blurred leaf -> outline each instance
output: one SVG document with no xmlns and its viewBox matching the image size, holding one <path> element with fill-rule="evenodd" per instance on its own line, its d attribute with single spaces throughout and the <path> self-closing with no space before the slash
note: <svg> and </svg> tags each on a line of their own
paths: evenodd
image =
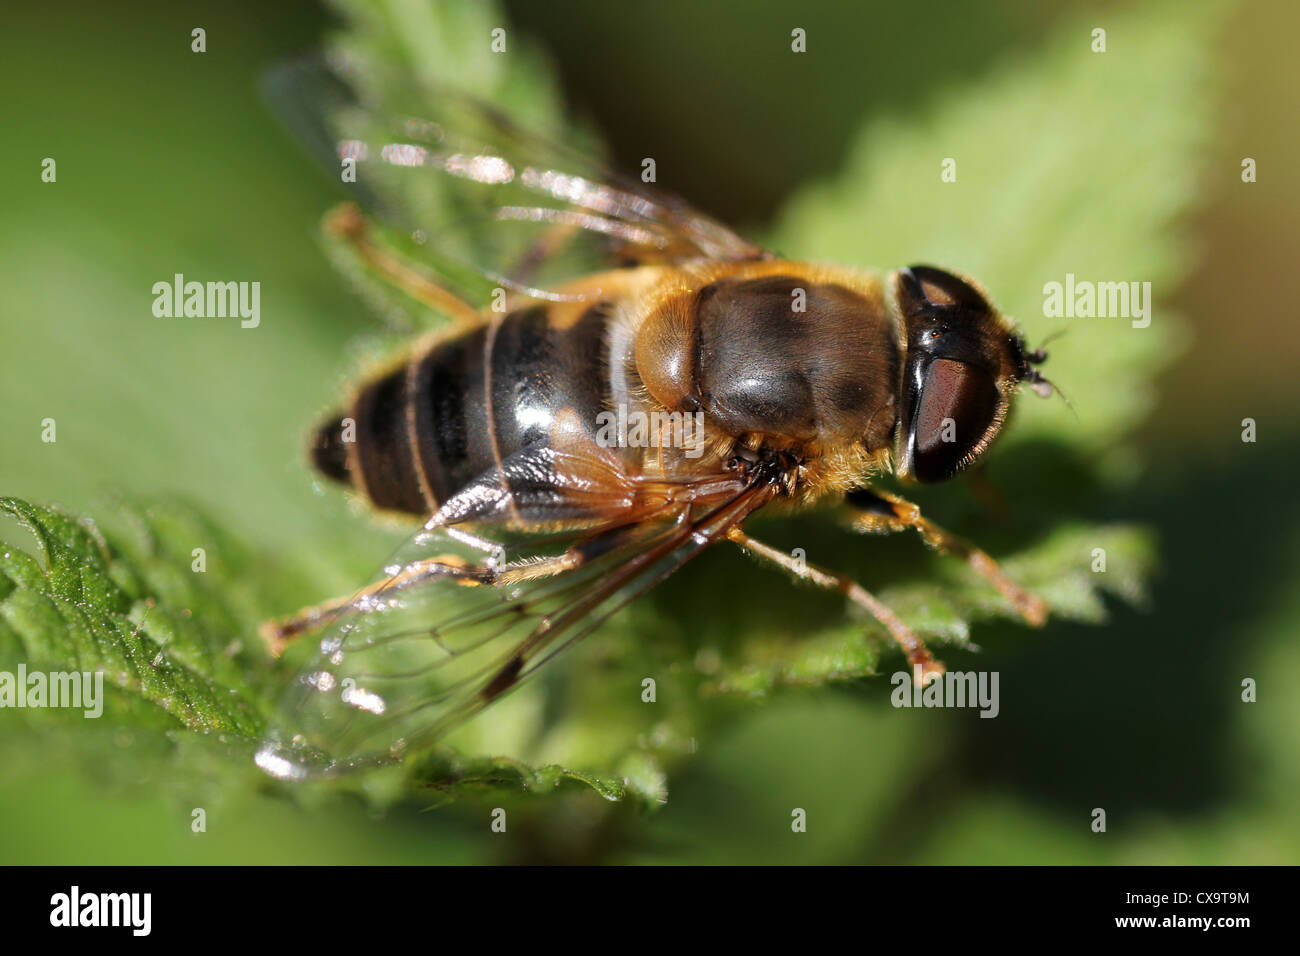
<svg viewBox="0 0 1300 956">
<path fill-rule="evenodd" d="M 425 141 L 404 128 L 408 119 L 437 122 L 436 138 L 447 148 L 464 136 L 467 151 L 499 146 L 511 134 L 498 132 L 473 109 L 476 102 L 498 107 L 531 135 L 581 151 L 594 152 L 598 142 L 564 115 L 562 101 L 548 65 L 522 33 L 513 30 L 493 3 L 470 5 L 443 0 L 422 4 L 369 0 L 335 0 L 348 19 L 348 28 L 334 37 L 325 55 L 331 70 L 351 87 L 348 98 L 323 99 L 317 106 L 333 113 L 322 118 L 339 139 L 357 139 L 374 144 Z M 493 212 L 502 199 L 418 168 L 407 169 L 376 162 L 362 164 L 354 194 L 375 213 L 382 212 L 390 228 L 375 230 L 376 239 L 407 257 L 433 267 L 441 282 L 466 299 L 484 305 L 498 283 L 475 271 L 490 263 L 517 260 L 537 238 L 532 227 L 514 228 L 495 220 Z M 326 240 L 331 259 L 363 292 L 374 307 L 400 330 L 432 324 L 427 309 L 361 269 L 338 240 Z M 504 30 L 505 55 L 491 51 L 496 30 Z"/>
<path fill-rule="evenodd" d="M 1138 425 L 1153 400 L 1156 374 L 1176 356 L 1183 340 L 1179 318 L 1167 304 L 1189 267 L 1186 219 L 1198 199 L 1209 121 L 1208 61 L 1218 3 L 1150 3 L 1065 22 L 1034 55 L 1011 62 L 977 84 L 954 91 L 936 108 L 901 122 L 870 122 L 863 128 L 839 178 L 811 186 L 790 203 L 774 230 L 778 247 L 790 255 L 890 267 L 929 262 L 968 274 L 984 284 L 1006 313 L 1017 317 L 1030 345 L 1064 329 L 1043 369 L 1067 394 L 1078 418 L 1060 401 L 1025 401 L 997 450 L 1043 436 L 1095 454 L 1113 451 L 1116 440 Z M 1150 282 L 1155 303 L 1149 328 L 1135 328 L 1124 318 L 1045 318 L 1043 284 L 1064 281 L 1068 272 L 1080 280 Z M 1103 24 L 1107 31 L 1108 52 L 1092 53 L 1092 28 Z M 956 182 L 940 181 L 941 161 L 956 160 Z"/>
</svg>

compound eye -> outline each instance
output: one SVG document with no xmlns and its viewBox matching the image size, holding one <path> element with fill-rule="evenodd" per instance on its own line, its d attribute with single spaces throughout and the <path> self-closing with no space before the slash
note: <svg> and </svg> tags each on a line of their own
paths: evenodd
<svg viewBox="0 0 1300 956">
<path fill-rule="evenodd" d="M 930 362 L 925 371 L 909 430 L 910 473 L 917 481 L 930 482 L 943 480 L 952 476 L 968 464 L 968 456 L 982 443 L 993 427 L 1002 400 L 992 376 L 984 369 L 951 359 L 939 358 Z"/>
</svg>

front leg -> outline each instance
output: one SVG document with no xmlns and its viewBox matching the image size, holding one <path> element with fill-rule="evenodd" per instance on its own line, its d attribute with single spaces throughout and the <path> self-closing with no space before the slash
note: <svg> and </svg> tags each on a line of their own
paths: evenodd
<svg viewBox="0 0 1300 956">
<path fill-rule="evenodd" d="M 474 327 L 480 320 L 480 311 L 454 294 L 403 257 L 376 243 L 371 236 L 368 221 L 354 203 L 343 203 L 325 217 L 324 228 L 327 235 L 343 240 L 352 256 L 388 284 L 464 328 Z"/>
<path fill-rule="evenodd" d="M 916 530 L 929 546 L 941 552 L 963 558 L 971 567 L 985 578 L 1012 604 L 1027 623 L 1035 627 L 1043 626 L 1047 619 L 1050 608 L 1042 599 L 1026 591 L 1007 576 L 989 555 L 972 544 L 938 526 L 922 515 L 918 506 L 900 497 L 875 489 L 861 489 L 851 493 L 847 503 L 850 510 L 850 527 L 856 531 L 870 533 L 886 533 L 911 528 Z"/>
</svg>

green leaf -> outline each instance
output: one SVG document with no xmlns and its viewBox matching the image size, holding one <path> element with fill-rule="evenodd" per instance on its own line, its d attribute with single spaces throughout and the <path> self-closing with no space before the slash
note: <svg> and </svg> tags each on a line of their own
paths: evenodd
<svg viewBox="0 0 1300 956">
<path fill-rule="evenodd" d="M 800 191 L 772 230 L 770 244 L 788 257 L 887 268 L 929 260 L 976 276 L 1022 325 L 1031 343 L 1067 325 L 1045 369 L 1073 402 L 1022 400 L 1016 419 L 989 458 L 990 482 L 1012 506 L 1001 519 L 985 504 L 997 496 L 977 485 L 927 489 L 915 497 L 941 523 L 981 544 L 1017 579 L 1049 600 L 1056 618 L 1100 622 L 1111 599 L 1138 602 L 1157 556 L 1155 541 L 1122 510 L 1140 465 L 1124 444 L 1150 404 L 1154 377 L 1180 348 L 1179 322 L 1166 303 L 1189 264 L 1179 221 L 1193 206 L 1207 111 L 1206 68 L 1213 7 L 1187 3 L 1146 5 L 1106 16 L 1110 52 L 1090 52 L 1091 20 L 1066 21 L 1043 48 L 911 109 L 904 119 L 869 121 L 836 178 Z M 407 796 L 426 803 L 479 794 L 593 791 L 605 799 L 659 805 L 673 770 L 723 718 L 784 687 L 814 687 L 894 669 L 902 660 L 876 623 L 851 616 L 839 597 L 790 585 L 732 551 L 719 548 L 617 616 L 533 683 L 478 718 L 459 755 L 438 750 L 360 784 L 379 803 Z M 0 505 L 35 535 L 47 565 L 14 548 L 0 556 L 0 658 L 106 670 L 114 690 L 111 725 L 165 732 L 167 741 L 214 730 L 229 735 L 229 747 L 211 735 L 194 752 L 228 780 L 251 769 L 245 743 L 259 734 L 291 672 L 263 656 L 253 637 L 258 619 L 325 593 L 294 556 L 264 556 L 187 507 L 168 504 L 107 509 L 100 527 L 11 498 Z M 544 60 L 512 29 L 508 58 L 490 53 L 489 32 L 507 23 L 492 4 L 372 2 L 339 3 L 349 23 L 332 44 L 365 81 L 365 97 L 396 113 L 421 114 L 421 99 L 446 81 L 488 99 L 558 140 L 582 138 L 564 113 Z M 858 578 L 937 645 L 981 641 L 1011 611 L 983 580 L 954 560 L 929 553 L 914 537 L 854 538 L 815 513 L 766 522 L 758 536 Z M 1137 330 L 1123 319 L 1057 320 L 1043 317 L 1041 289 L 1069 273 L 1094 281 L 1150 281 L 1157 300 L 1151 326 Z M 437 189 L 414 189 L 403 198 L 420 221 L 445 222 Z M 1133 88 L 1145 90 L 1141 124 L 1119 109 L 1134 109 Z M 944 157 L 957 159 L 957 183 L 939 181 Z M 190 570 L 195 547 L 207 549 L 207 572 Z M 353 561 L 342 546 L 314 563 Z M 656 682 L 653 706 L 641 699 L 646 679 Z M 1106 571 L 1094 571 L 1097 551 L 1105 552 Z"/>
<path fill-rule="evenodd" d="M 608 801 L 619 801 L 638 790 L 616 777 L 604 777 L 586 774 L 553 764 L 533 768 L 522 762 L 505 758 L 480 758 L 454 759 L 441 755 L 431 755 L 415 761 L 410 778 L 413 783 L 424 786 L 438 797 L 438 802 L 446 802 L 459 797 L 508 791 L 532 794 L 554 793 L 562 790 L 588 788 Z"/>
<path fill-rule="evenodd" d="M 110 548 L 93 524 L 78 521 L 64 513 L 11 498 L 0 498 L 0 512 L 13 518 L 33 534 L 46 562 L 43 570 L 29 554 L 9 548 L 0 554 L 1 619 L 14 639 L 7 649 L 28 665 L 103 673 L 105 686 L 126 699 L 121 705 L 137 722 L 157 724 L 147 709 L 136 706 L 143 701 L 171 720 L 162 722 L 196 731 L 256 735 L 262 725 L 226 661 L 227 651 L 216 644 L 211 627 L 199 624 L 186 608 L 160 605 L 137 590 L 142 570 Z"/>
</svg>

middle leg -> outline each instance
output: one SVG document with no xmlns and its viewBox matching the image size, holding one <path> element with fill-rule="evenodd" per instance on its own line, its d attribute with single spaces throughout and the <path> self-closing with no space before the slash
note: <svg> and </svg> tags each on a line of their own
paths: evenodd
<svg viewBox="0 0 1300 956">
<path fill-rule="evenodd" d="M 728 537 L 746 551 L 758 557 L 773 563 L 801 579 L 826 589 L 837 591 L 868 612 L 885 627 L 904 652 L 913 668 L 920 667 L 921 681 L 925 684 L 944 673 L 944 666 L 934 658 L 919 636 L 887 606 L 849 577 L 795 559 L 783 552 L 753 538 L 738 528 L 729 532 Z"/>
</svg>

